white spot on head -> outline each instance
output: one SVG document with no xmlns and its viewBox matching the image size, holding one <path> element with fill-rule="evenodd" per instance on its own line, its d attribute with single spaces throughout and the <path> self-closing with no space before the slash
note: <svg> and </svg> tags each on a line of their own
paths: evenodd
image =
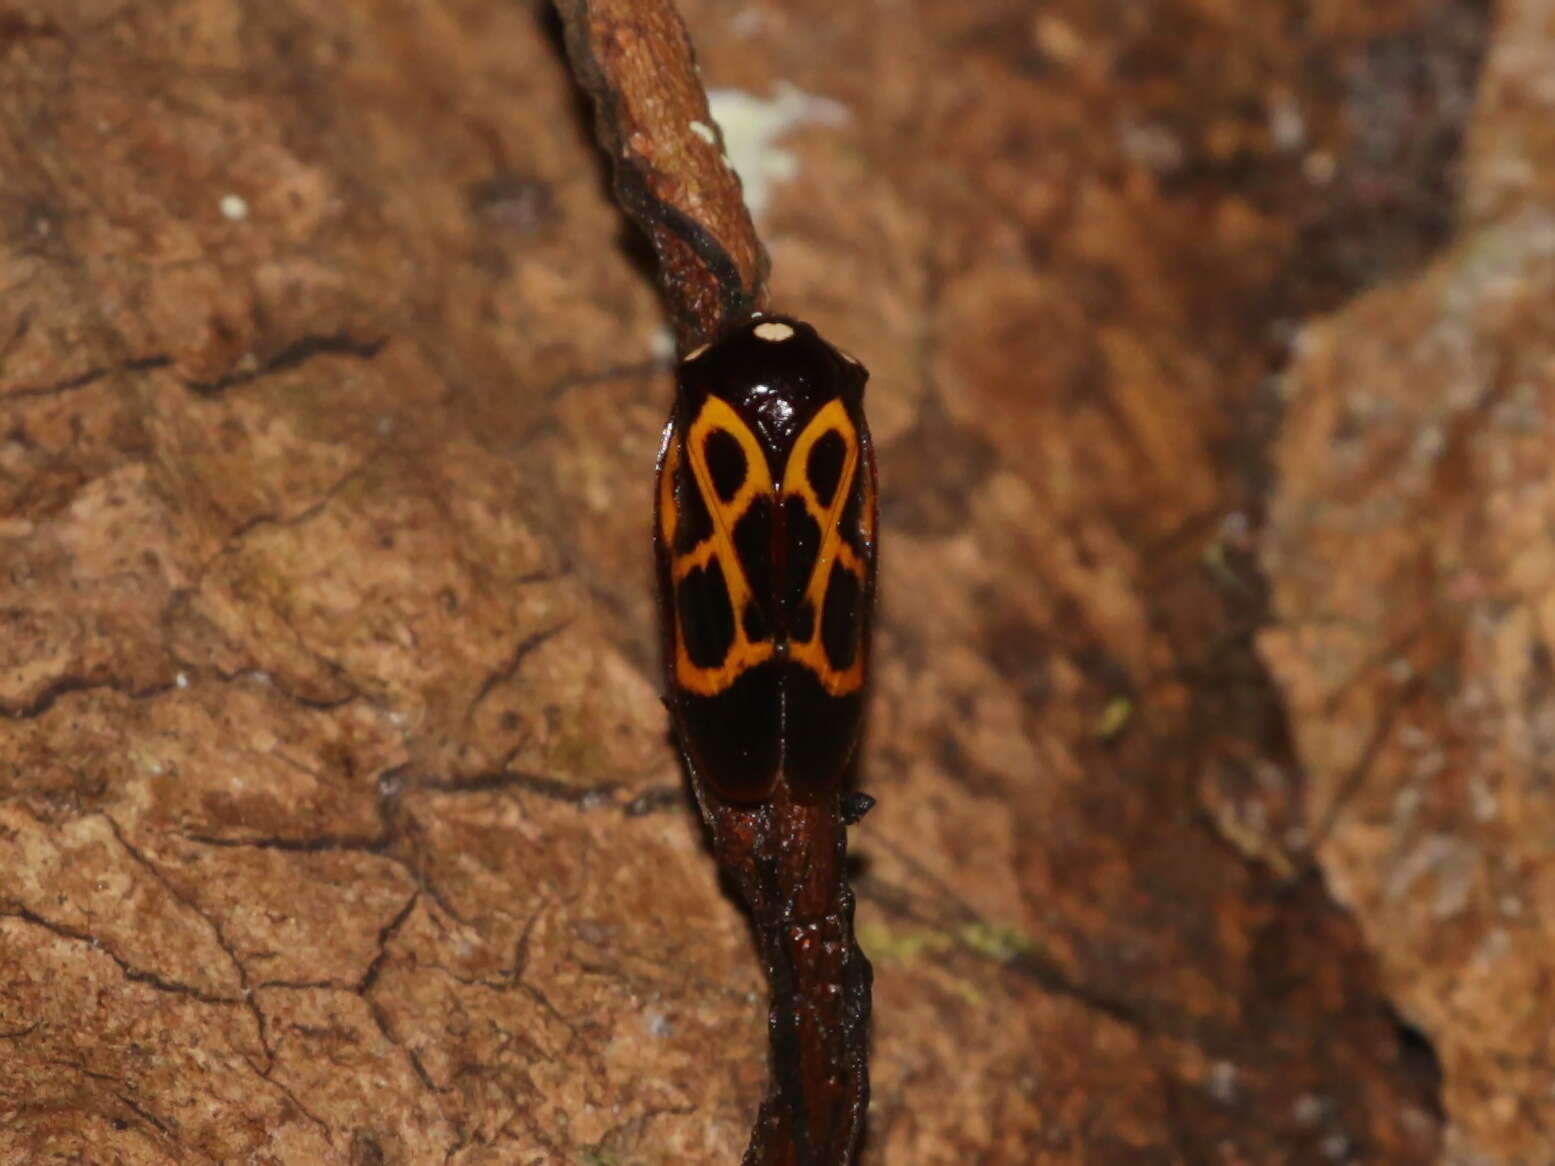
<svg viewBox="0 0 1555 1166">
<path fill-rule="evenodd" d="M 696 360 L 706 352 L 711 345 L 704 343 L 689 353 L 683 358 L 682 363 L 689 363 Z"/>
<path fill-rule="evenodd" d="M 716 132 L 712 126 L 698 120 L 694 120 L 688 123 L 690 130 L 698 137 L 710 146 L 716 144 Z"/>
<path fill-rule="evenodd" d="M 758 338 L 766 341 L 779 342 L 791 339 L 795 333 L 792 327 L 784 323 L 773 321 L 769 321 L 756 325 L 752 333 Z"/>
<path fill-rule="evenodd" d="M 839 348 L 838 351 L 845 361 L 855 366 L 861 366 L 861 362 L 849 352 Z"/>
<path fill-rule="evenodd" d="M 230 221 L 241 221 L 247 218 L 249 211 L 247 202 L 239 195 L 231 193 L 225 195 L 220 199 L 219 206 L 221 214 Z"/>
</svg>

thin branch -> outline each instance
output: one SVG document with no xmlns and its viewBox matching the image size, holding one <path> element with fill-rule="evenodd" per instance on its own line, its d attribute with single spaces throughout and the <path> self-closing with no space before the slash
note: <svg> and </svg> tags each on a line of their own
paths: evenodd
<svg viewBox="0 0 1555 1166">
<path fill-rule="evenodd" d="M 853 935 L 853 897 L 846 874 L 846 829 L 865 805 L 836 791 L 812 805 L 800 804 L 781 781 L 769 800 L 754 807 L 726 803 L 691 771 L 716 858 L 748 907 L 769 982 L 770 1077 L 743 1166 L 847 1166 L 857 1158 L 869 1099 L 868 1058 L 872 972 Z M 658 256 L 660 281 L 682 354 L 713 339 L 766 305 L 767 260 L 722 147 L 721 132 L 712 122 L 685 28 L 669 0 L 557 0 L 575 73 L 596 104 L 598 136 L 614 167 L 616 198 L 646 232 Z"/>
<path fill-rule="evenodd" d="M 715 338 L 725 328 L 766 307 L 768 261 L 743 200 L 739 179 L 728 163 L 721 135 L 710 114 L 686 29 L 670 0 L 557 0 L 574 73 L 595 104 L 597 135 L 613 166 L 615 194 L 625 210 L 646 233 L 658 258 L 660 281 L 678 343 L 683 353 Z"/>
</svg>

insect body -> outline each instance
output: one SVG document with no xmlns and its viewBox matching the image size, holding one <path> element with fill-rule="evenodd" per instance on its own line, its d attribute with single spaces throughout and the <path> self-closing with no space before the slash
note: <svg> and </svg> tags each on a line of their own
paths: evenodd
<svg viewBox="0 0 1555 1166">
<path fill-rule="evenodd" d="M 680 366 L 676 401 L 660 453 L 655 527 L 669 704 L 693 772 L 727 802 L 752 803 L 767 799 L 782 780 L 799 801 L 811 802 L 836 789 L 859 736 L 875 574 L 875 467 L 861 403 L 867 371 L 801 321 L 762 315 L 685 359 Z"/>
</svg>

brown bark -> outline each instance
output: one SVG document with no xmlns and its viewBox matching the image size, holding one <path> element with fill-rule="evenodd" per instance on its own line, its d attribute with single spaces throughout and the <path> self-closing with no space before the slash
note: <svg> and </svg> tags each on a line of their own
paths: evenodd
<svg viewBox="0 0 1555 1166">
<path fill-rule="evenodd" d="M 860 784 L 881 801 L 857 832 L 860 937 L 876 968 L 874 1088 L 865 1163 L 1549 1160 L 1546 927 L 1547 417 L 1547 19 L 1537 5 L 1409 0 L 1338 6 L 1089 3 L 728 6 L 685 4 L 707 82 L 771 96 L 783 81 L 845 107 L 847 123 L 798 127 L 781 143 L 798 161 L 764 221 L 777 297 L 869 364 L 885 546 L 877 679 Z M 665 731 L 647 541 L 651 460 L 671 390 L 661 302 L 630 256 L 545 6 L 187 2 L 156 6 L 47 3 L 0 15 L 0 784 L 0 1162 L 734 1163 L 763 1083 L 764 988 L 747 929 L 720 890 Z"/>
<path fill-rule="evenodd" d="M 1265 554 L 1279 620 L 1261 645 L 1288 698 L 1297 740 L 1308 769 L 1316 856 L 1376 950 L 1384 981 L 1400 1009 L 1433 1042 L 1443 1065 L 1448 1161 L 1555 1162 L 1555 919 L 1552 915 L 1555 745 L 1555 345 L 1548 308 L 1555 295 L 1555 148 L 1546 96 L 1555 49 L 1555 16 L 1543 5 L 1515 2 L 1502 7 L 1500 39 L 1486 69 L 1465 172 L 1465 226 L 1455 242 L 1412 281 L 1376 291 L 1312 330 L 1290 377 L 1290 412 L 1276 451 L 1281 480 Z"/>
</svg>

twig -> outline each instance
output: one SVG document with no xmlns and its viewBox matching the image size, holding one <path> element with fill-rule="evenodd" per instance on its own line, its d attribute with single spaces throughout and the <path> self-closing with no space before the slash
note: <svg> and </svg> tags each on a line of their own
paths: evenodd
<svg viewBox="0 0 1555 1166">
<path fill-rule="evenodd" d="M 661 286 L 682 353 L 713 339 L 726 327 L 767 306 L 767 260 L 743 200 L 739 179 L 727 162 L 721 135 L 710 114 L 686 29 L 670 0 L 557 0 L 574 73 L 595 104 L 597 137 L 613 163 L 615 196 L 648 236 L 658 258 Z"/>
<path fill-rule="evenodd" d="M 846 828 L 863 806 L 836 790 L 809 806 L 796 801 L 783 781 L 764 804 L 743 807 L 726 802 L 691 770 L 718 863 L 738 889 L 751 914 L 769 981 L 770 1079 L 743 1166 L 847 1166 L 857 1159 L 869 1097 L 867 1065 L 872 972 L 853 934 L 853 897 L 846 876 Z M 685 29 L 670 0 L 557 0 L 575 73 L 596 104 L 598 137 L 613 162 L 617 199 L 649 236 L 660 262 L 660 281 L 682 353 L 709 342 L 765 306 L 767 259 L 743 202 L 740 186 L 723 153 L 721 133 L 712 123 Z"/>
</svg>

